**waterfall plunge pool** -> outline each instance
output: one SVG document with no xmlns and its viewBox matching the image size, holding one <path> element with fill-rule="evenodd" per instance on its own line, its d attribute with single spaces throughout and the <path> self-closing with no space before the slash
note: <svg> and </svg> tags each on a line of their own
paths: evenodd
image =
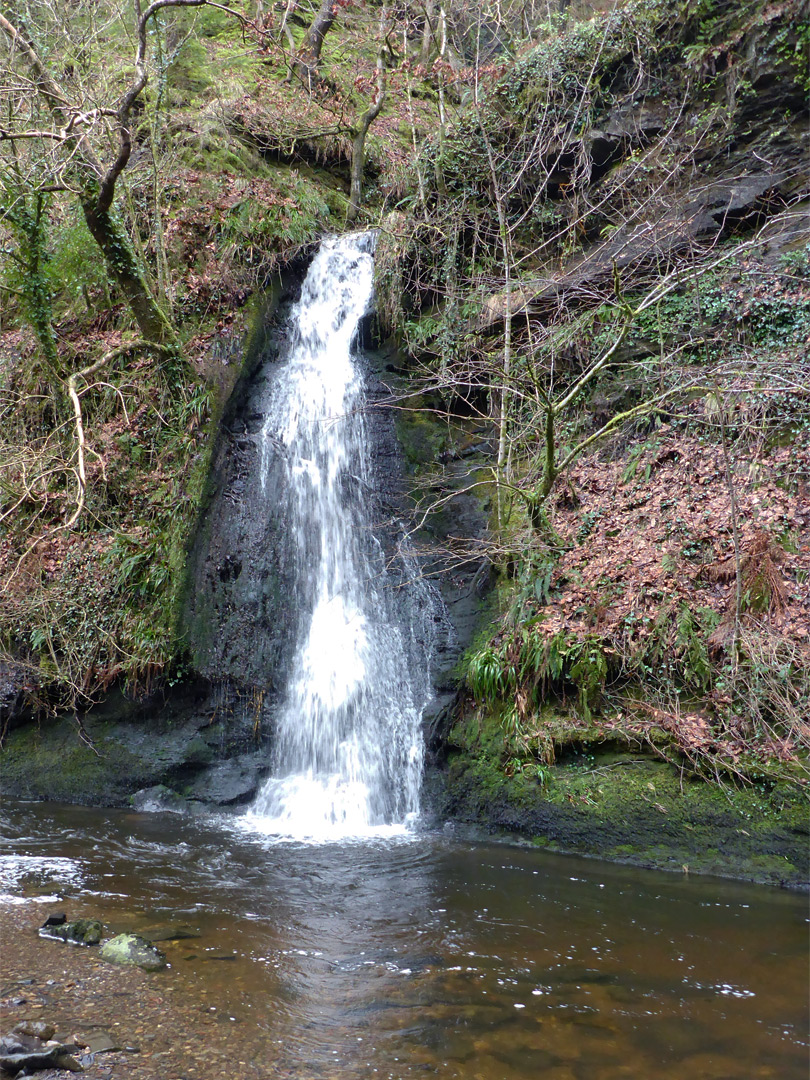
<svg viewBox="0 0 810 1080">
<path fill-rule="evenodd" d="M 0 860 L 0 890 L 6 930 L 0 963 L 5 1027 L 29 1015 L 78 1028 L 91 1016 L 141 1053 L 99 1054 L 87 1077 L 163 1077 L 169 1080 L 256 1080 L 434 1076 L 472 1080 L 653 1080 L 804 1080 L 807 1062 L 807 905 L 805 896 L 732 882 L 643 871 L 441 832 L 334 844 L 281 843 L 239 827 L 238 819 L 189 817 L 6 802 Z M 106 932 L 182 933 L 190 936 L 160 942 L 171 963 L 165 972 L 141 973 L 132 997 L 124 995 L 129 974 L 104 964 L 94 951 L 36 938 L 35 929 L 52 911 L 102 918 Z M 93 972 L 104 970 L 123 983 L 113 996 L 91 991 Z M 37 1006 L 37 986 L 49 993 L 46 1006 Z"/>
</svg>

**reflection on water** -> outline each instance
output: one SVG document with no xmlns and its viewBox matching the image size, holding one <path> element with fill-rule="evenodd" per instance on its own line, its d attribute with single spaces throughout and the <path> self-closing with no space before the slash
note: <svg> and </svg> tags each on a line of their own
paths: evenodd
<svg viewBox="0 0 810 1080">
<path fill-rule="evenodd" d="M 152 976 L 240 1022 L 220 1027 L 222 1040 L 238 1039 L 240 1059 L 275 1063 L 260 1075 L 396 1078 L 427 1075 L 502 1080 L 542 1076 L 557 1080 L 793 1079 L 807 1076 L 806 897 L 724 881 L 681 878 L 438 834 L 384 842 L 335 845 L 271 844 L 221 820 L 195 821 L 178 817 L 15 804 L 6 806 L 6 837 L 0 848 L 0 891 L 20 895 L 27 859 L 41 878 L 48 860 L 58 860 L 49 872 L 71 892 L 70 916 L 96 913 L 115 930 L 182 925 L 200 936 L 165 943 L 172 970 Z"/>
</svg>

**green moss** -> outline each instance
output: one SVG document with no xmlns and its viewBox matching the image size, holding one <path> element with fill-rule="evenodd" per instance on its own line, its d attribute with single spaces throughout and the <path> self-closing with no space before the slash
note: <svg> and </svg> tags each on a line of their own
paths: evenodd
<svg viewBox="0 0 810 1080">
<path fill-rule="evenodd" d="M 201 42 L 192 38 L 185 42 L 168 68 L 167 84 L 170 88 L 181 92 L 183 98 L 189 99 L 200 94 L 212 85 L 211 67 L 207 51 Z"/>
<path fill-rule="evenodd" d="M 28 793 L 31 797 L 41 797 L 41 792 L 47 792 L 50 799 L 67 803 L 102 804 L 114 801 L 119 788 L 123 791 L 123 777 L 129 789 L 133 779 L 147 773 L 144 762 L 114 739 L 100 735 L 94 738 L 92 747 L 81 739 L 75 727 L 64 722 L 57 725 L 44 725 L 39 729 L 27 727 L 17 729 L 7 734 L 0 760 L 4 788 L 21 795 Z"/>
<path fill-rule="evenodd" d="M 447 423 L 431 411 L 426 410 L 425 403 L 418 399 L 409 399 L 408 407 L 396 411 L 396 432 L 406 460 L 412 471 L 418 471 L 425 466 L 434 464 L 441 452 L 447 448 L 449 440 Z"/>
<path fill-rule="evenodd" d="M 173 144 L 182 164 L 191 169 L 198 170 L 210 176 L 225 174 L 247 177 L 264 177 L 269 175 L 269 170 L 256 150 L 235 137 L 221 121 L 208 119 L 197 123 L 192 129 L 180 128 L 175 132 Z"/>
<path fill-rule="evenodd" d="M 452 730 L 447 779 L 448 811 L 455 816 L 531 837 L 532 842 L 551 849 L 576 852 L 646 866 L 698 873 L 713 873 L 776 884 L 802 885 L 808 882 L 808 845 L 810 818 L 806 791 L 798 784 L 765 781 L 739 786 L 715 783 L 684 774 L 668 763 L 617 745 L 593 742 L 586 730 L 577 731 L 561 750 L 558 762 L 539 771 L 531 754 L 521 759 L 505 734 L 498 714 L 479 713 L 465 716 Z M 565 729 L 565 718 L 559 717 L 561 731 Z"/>
</svg>

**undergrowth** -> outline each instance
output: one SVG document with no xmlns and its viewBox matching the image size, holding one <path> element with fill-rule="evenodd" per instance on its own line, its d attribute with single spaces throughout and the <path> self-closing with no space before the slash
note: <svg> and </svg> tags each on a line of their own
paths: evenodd
<svg viewBox="0 0 810 1080">
<path fill-rule="evenodd" d="M 189 366 L 144 355 L 132 362 L 115 364 L 81 392 L 84 424 L 89 434 L 85 507 L 72 530 L 64 528 L 77 500 L 77 452 L 73 417 L 68 400 L 44 398 L 18 373 L 0 389 L 0 427 L 2 444 L 3 528 L 3 583 L 0 593 L 0 654 L 24 671 L 31 701 L 49 709 L 87 705 L 116 681 L 134 695 L 144 693 L 177 673 L 179 596 L 183 579 L 186 541 L 202 485 L 204 433 L 212 397 Z"/>
</svg>

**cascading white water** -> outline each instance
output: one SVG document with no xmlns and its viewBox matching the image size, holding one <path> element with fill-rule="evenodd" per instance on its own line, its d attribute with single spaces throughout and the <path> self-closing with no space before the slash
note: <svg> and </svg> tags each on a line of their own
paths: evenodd
<svg viewBox="0 0 810 1080">
<path fill-rule="evenodd" d="M 353 348 L 359 322 L 371 305 L 374 237 L 367 233 L 325 240 L 311 266 L 291 318 L 289 359 L 277 378 L 272 405 L 262 432 L 262 487 L 266 498 L 278 498 L 280 493 L 268 490 L 268 467 L 274 455 L 284 454 L 288 466 L 290 530 L 297 563 L 295 606 L 301 624 L 278 725 L 273 776 L 265 783 L 245 823 L 273 835 L 324 839 L 403 830 L 417 814 L 422 765 L 421 713 L 429 697 L 428 617 L 417 627 L 410 616 L 430 606 L 426 593 L 409 605 L 406 590 L 395 590 L 373 530 L 373 480 L 364 414 L 364 386 Z"/>
</svg>

